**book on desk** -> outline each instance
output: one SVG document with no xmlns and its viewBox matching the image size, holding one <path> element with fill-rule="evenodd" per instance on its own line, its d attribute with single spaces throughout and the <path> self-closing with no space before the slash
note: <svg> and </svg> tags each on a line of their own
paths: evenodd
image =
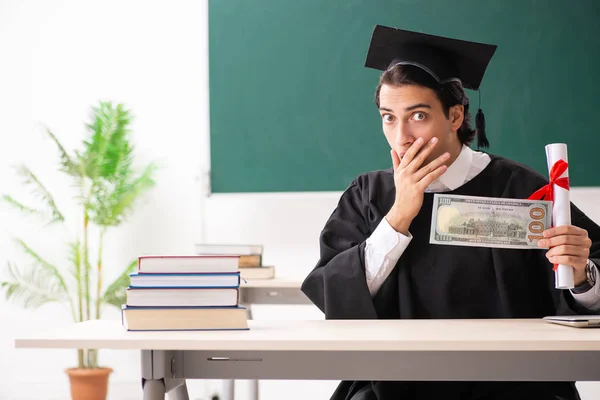
<svg viewBox="0 0 600 400">
<path fill-rule="evenodd" d="M 254 280 L 255 279 L 273 279 L 275 276 L 275 266 L 264 265 L 263 260 L 264 246 L 255 244 L 222 244 L 200 243 L 195 245 L 195 251 L 197 255 L 228 256 L 239 256 L 238 266 L 242 279 Z"/>
<path fill-rule="evenodd" d="M 233 256 L 189 255 L 139 256 L 138 261 L 138 272 L 130 275 L 130 284 L 126 291 L 126 303 L 122 307 L 122 324 L 128 330 L 136 331 L 141 330 L 248 330 L 246 310 L 239 305 L 240 273 L 238 269 L 238 257 Z"/>
</svg>

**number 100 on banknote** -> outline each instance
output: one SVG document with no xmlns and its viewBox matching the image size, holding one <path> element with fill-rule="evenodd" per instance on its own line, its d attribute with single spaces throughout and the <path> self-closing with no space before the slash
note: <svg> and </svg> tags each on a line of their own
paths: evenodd
<svg viewBox="0 0 600 400">
<path fill-rule="evenodd" d="M 430 243 L 445 245 L 523 249 L 538 248 L 538 241 L 543 238 L 543 231 L 551 227 L 552 221 L 552 202 L 548 201 L 517 199 L 435 194 L 433 204 Z"/>
</svg>

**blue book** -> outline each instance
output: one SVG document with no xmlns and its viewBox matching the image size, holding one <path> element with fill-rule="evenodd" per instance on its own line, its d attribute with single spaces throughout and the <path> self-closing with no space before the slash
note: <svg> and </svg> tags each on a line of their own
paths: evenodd
<svg viewBox="0 0 600 400">
<path fill-rule="evenodd" d="M 237 288 L 240 284 L 240 272 L 232 273 L 154 273 L 150 274 L 138 273 L 134 273 L 130 274 L 130 287 L 135 288 Z"/>
</svg>

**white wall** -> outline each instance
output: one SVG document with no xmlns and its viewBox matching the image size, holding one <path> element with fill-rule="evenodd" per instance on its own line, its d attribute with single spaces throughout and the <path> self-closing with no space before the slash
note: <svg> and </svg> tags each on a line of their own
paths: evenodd
<svg viewBox="0 0 600 400">
<path fill-rule="evenodd" d="M 341 193 L 311 193 L 216 195 L 206 199 L 204 174 L 208 168 L 208 126 L 207 2 L 203 1 L 149 1 L 0 0 L 0 192 L 26 196 L 9 166 L 22 161 L 31 167 L 53 192 L 59 205 L 69 205 L 70 185 L 55 172 L 56 153 L 38 125 L 45 123 L 71 148 L 80 142 L 90 106 L 101 99 L 125 103 L 135 114 L 133 130 L 140 163 L 158 159 L 163 166 L 157 178 L 158 184 L 129 222 L 106 237 L 105 261 L 107 280 L 116 275 L 129 260 L 143 253 L 190 253 L 197 241 L 260 243 L 265 244 L 265 262 L 276 266 L 278 275 L 302 278 L 313 268 L 318 256 L 318 233 Z M 48 350 L 14 350 L 13 338 L 30 331 L 70 323 L 69 314 L 59 306 L 48 306 L 36 311 L 25 311 L 0 299 L 0 399 L 68 399 L 68 384 L 63 370 L 76 362 L 74 351 Z M 54 262 L 61 263 L 64 255 L 62 244 L 70 233 L 54 228 L 43 230 L 33 221 L 24 220 L 4 207 L 0 207 L 0 260 L 24 260 L 9 239 L 14 236 L 23 237 Z M 101 362 L 114 368 L 109 395 L 110 400 L 139 399 L 139 357 L 137 352 L 106 351 L 100 353 Z M 261 387 L 262 400 L 281 399 L 285 389 L 286 399 L 328 398 L 337 382 L 294 382 L 262 381 Z M 254 308 L 255 319 L 322 318 L 322 314 L 312 306 L 264 306 Z M 573 190 L 574 199 L 595 220 L 600 221 L 600 210 L 593 207 L 600 190 Z M 207 384 L 190 383 L 190 399 L 205 398 L 219 388 L 217 381 Z M 586 385 L 587 399 L 597 398 L 600 392 L 592 385 Z M 106 318 L 119 318 L 118 310 L 106 310 Z M 77 218 L 76 209 L 66 208 L 68 217 Z M 245 399 L 244 392 L 237 399 Z"/>
<path fill-rule="evenodd" d="M 20 193 L 18 183 L 9 167 L 18 161 L 27 163 L 53 191 L 59 204 L 69 204 L 69 185 L 55 171 L 57 157 L 50 141 L 45 138 L 38 124 L 45 123 L 71 148 L 81 141 L 90 106 L 102 99 L 125 103 L 135 114 L 133 129 L 140 163 L 157 159 L 163 167 L 157 177 L 158 184 L 130 222 L 106 238 L 105 260 L 107 281 L 118 274 L 123 266 L 139 254 L 188 252 L 202 236 L 200 171 L 207 166 L 208 93 L 206 1 L 146 2 L 142 1 L 30 1 L 0 1 L 0 193 Z M 17 351 L 13 349 L 12 338 L 30 330 L 69 322 L 69 314 L 59 307 L 46 307 L 36 312 L 27 312 L 9 305 L 2 299 L 0 303 L 1 322 L 0 337 L 0 399 L 67 398 L 68 386 L 63 369 L 73 365 L 76 359 L 73 351 Z M 23 236 L 56 263 L 62 262 L 64 232 L 52 229 L 41 231 L 36 224 L 26 224 L 11 210 L 1 207 L 0 257 L 3 268 L 6 259 L 24 260 L 9 240 L 13 235 Z M 99 360 L 116 369 L 111 382 L 139 389 L 139 356 L 135 353 L 103 351 Z M 118 318 L 117 310 L 107 310 L 107 317 Z M 119 399 L 119 393 L 112 392 L 111 399 Z M 74 209 L 66 212 L 73 217 Z"/>
</svg>

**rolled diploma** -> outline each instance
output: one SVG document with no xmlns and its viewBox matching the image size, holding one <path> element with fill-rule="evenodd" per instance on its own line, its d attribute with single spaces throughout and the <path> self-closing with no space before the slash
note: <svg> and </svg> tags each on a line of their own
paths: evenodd
<svg viewBox="0 0 600 400">
<path fill-rule="evenodd" d="M 553 218 L 554 226 L 571 225 L 570 202 L 570 195 L 569 190 L 563 188 L 555 184 L 553 187 L 554 202 L 553 207 Z M 558 289 L 570 289 L 574 287 L 574 271 L 572 267 L 560 263 L 555 271 L 555 287 Z M 548 170 L 550 171 L 554 164 L 561 159 L 568 163 L 567 152 L 567 144 L 558 143 L 556 144 L 550 144 L 545 147 L 547 156 Z M 569 172 L 568 168 L 560 177 L 568 177 Z"/>
</svg>

